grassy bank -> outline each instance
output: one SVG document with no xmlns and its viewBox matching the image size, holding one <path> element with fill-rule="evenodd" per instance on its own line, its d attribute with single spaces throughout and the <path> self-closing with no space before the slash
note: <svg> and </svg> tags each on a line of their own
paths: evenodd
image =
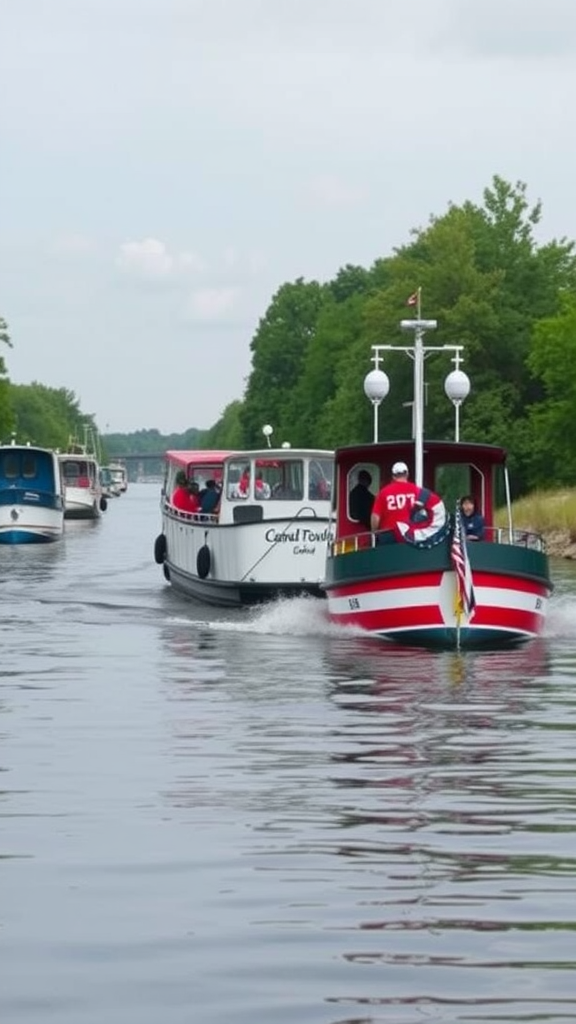
<svg viewBox="0 0 576 1024">
<path fill-rule="evenodd" d="M 576 558 L 576 489 L 567 489 L 559 491 L 536 492 L 512 504 L 514 527 L 541 533 L 545 538 L 549 554 L 561 557 Z M 500 509 L 495 516 L 496 526 L 507 526 L 505 510 Z"/>
</svg>

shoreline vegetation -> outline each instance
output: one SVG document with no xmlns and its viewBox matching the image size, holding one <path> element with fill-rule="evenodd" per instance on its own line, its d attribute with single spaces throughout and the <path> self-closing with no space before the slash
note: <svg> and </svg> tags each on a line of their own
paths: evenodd
<svg viewBox="0 0 576 1024">
<path fill-rule="evenodd" d="M 544 537 L 547 552 L 550 557 L 569 559 L 576 559 L 576 489 L 564 489 L 559 491 L 536 492 L 513 503 L 512 508 L 513 521 L 516 528 L 537 532 Z M 505 526 L 505 515 L 501 509 L 496 517 L 496 525 Z"/>
</svg>

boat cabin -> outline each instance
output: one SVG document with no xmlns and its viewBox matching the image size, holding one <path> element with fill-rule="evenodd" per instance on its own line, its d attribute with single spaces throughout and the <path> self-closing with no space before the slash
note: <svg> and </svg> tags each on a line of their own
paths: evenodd
<svg viewBox="0 0 576 1024">
<path fill-rule="evenodd" d="M 56 456 L 53 452 L 28 445 L 19 446 L 14 443 L 3 447 L 0 456 L 0 504 L 11 504 L 15 501 L 35 500 L 42 503 L 44 499 L 49 504 L 54 496 L 61 496 L 62 488 L 57 468 Z"/>
<path fill-rule="evenodd" d="M 332 494 L 333 452 L 325 450 L 303 449 L 264 449 L 244 452 L 216 451 L 167 451 L 166 456 L 166 471 L 163 494 L 167 501 L 175 488 L 178 471 L 184 470 L 189 481 L 196 481 L 202 490 L 208 480 L 213 479 L 220 494 L 220 502 L 215 514 L 209 518 L 222 524 L 232 524 L 254 522 L 294 513 L 289 504 L 301 509 L 304 504 L 313 518 L 316 514 L 319 502 L 329 503 Z"/>
<path fill-rule="evenodd" d="M 65 486 L 84 489 L 97 487 L 99 483 L 99 477 L 98 468 L 95 458 L 85 458 L 63 455 L 59 456 L 63 482 Z"/>
<path fill-rule="evenodd" d="M 425 441 L 423 453 L 423 487 L 430 489 L 441 497 L 448 513 L 453 512 L 459 499 L 467 493 L 475 499 L 477 510 L 484 516 L 486 540 L 493 538 L 495 533 L 494 516 L 496 508 L 510 505 L 505 449 L 498 446 L 457 442 Z M 335 502 L 337 513 L 337 538 L 363 533 L 365 528 L 350 516 L 349 494 L 358 481 L 358 472 L 367 469 L 372 479 L 370 490 L 375 496 L 382 487 L 391 480 L 391 468 L 396 461 L 405 461 L 409 468 L 409 479 L 414 480 L 415 446 L 413 441 L 376 443 L 341 448 L 336 451 L 336 484 Z"/>
</svg>

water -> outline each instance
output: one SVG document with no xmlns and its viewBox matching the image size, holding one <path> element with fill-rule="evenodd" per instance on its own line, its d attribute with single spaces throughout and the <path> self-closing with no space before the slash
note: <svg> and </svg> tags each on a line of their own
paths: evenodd
<svg viewBox="0 0 576 1024">
<path fill-rule="evenodd" d="M 157 486 L 133 485 L 97 523 L 69 523 L 64 541 L 44 549 L 1 549 L 0 804 L 0 1020 L 5 1024 L 343 1024 L 576 1020 L 576 566 L 559 562 L 547 637 L 515 652 L 450 654 L 398 651 L 327 625 L 322 602 L 301 600 L 254 611 L 216 611 L 173 595 L 151 554 L 159 522 Z"/>
</svg>

